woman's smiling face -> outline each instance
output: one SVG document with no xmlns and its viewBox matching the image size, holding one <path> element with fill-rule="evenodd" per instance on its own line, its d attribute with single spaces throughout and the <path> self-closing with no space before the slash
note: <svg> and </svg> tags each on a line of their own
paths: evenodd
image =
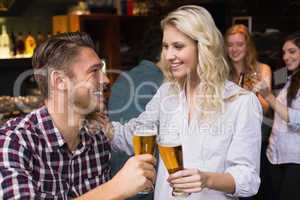
<svg viewBox="0 0 300 200">
<path fill-rule="evenodd" d="M 283 53 L 283 59 L 285 63 L 287 68 L 289 71 L 293 71 L 299 68 L 300 62 L 300 48 L 295 44 L 291 41 L 286 41 L 284 44 L 282 49 Z"/>
<path fill-rule="evenodd" d="M 198 58 L 197 43 L 195 41 L 172 25 L 165 25 L 163 32 L 163 55 L 167 63 L 168 63 L 169 69 L 172 74 L 174 78 L 178 80 L 183 78 L 190 74 L 193 71 L 195 71 L 198 64 Z"/>
<path fill-rule="evenodd" d="M 227 42 L 227 46 L 226 46 L 229 58 L 233 61 L 231 62 L 240 62 L 244 60 L 246 56 L 247 52 L 247 46 L 246 41 L 244 35 L 243 35 L 239 33 L 235 33 L 228 36 L 227 39 L 226 44 Z"/>
</svg>

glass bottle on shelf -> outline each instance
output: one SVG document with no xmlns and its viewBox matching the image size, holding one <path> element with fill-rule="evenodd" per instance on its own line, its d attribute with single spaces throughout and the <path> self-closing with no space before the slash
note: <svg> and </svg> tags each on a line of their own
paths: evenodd
<svg viewBox="0 0 300 200">
<path fill-rule="evenodd" d="M 47 39 L 51 38 L 52 36 L 51 32 L 48 32 L 47 35 Z"/>
<path fill-rule="evenodd" d="M 38 45 L 44 42 L 46 39 L 44 34 L 40 32 L 38 32 L 37 39 L 37 45 Z"/>
<path fill-rule="evenodd" d="M 31 57 L 33 54 L 34 50 L 36 47 L 36 41 L 32 34 L 30 33 L 32 32 L 29 32 L 25 40 L 25 52 L 26 56 Z"/>
<path fill-rule="evenodd" d="M 7 35 L 7 30 L 5 25 L 2 25 L 2 32 L 0 36 L 0 58 L 9 58 L 10 56 L 10 39 L 8 33 Z"/>
<path fill-rule="evenodd" d="M 16 47 L 17 55 L 15 56 L 20 57 L 24 56 L 25 50 L 25 46 L 24 37 L 22 33 L 23 32 L 19 32 L 16 37 Z"/>
<path fill-rule="evenodd" d="M 244 86 L 244 82 L 245 74 L 244 72 L 241 72 L 239 77 L 238 84 L 241 88 L 242 87 Z"/>
<path fill-rule="evenodd" d="M 14 32 L 12 30 L 10 37 L 11 41 L 10 46 L 11 53 L 13 57 L 16 56 L 17 52 L 16 43 L 16 37 Z"/>
</svg>

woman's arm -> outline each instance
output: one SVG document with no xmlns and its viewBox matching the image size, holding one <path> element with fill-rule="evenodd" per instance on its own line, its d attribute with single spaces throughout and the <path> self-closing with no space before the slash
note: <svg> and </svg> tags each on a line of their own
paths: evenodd
<svg viewBox="0 0 300 200">
<path fill-rule="evenodd" d="M 145 111 L 140 114 L 137 118 L 131 119 L 128 123 L 124 124 L 124 125 L 118 122 L 114 122 L 110 123 L 107 119 L 102 119 L 102 123 L 105 128 L 105 133 L 107 137 L 111 140 L 111 145 L 113 150 L 118 151 L 125 151 L 129 155 L 133 153 L 132 146 L 132 135 L 135 129 L 136 125 L 146 123 L 153 123 L 158 124 L 159 117 L 160 113 L 160 107 L 163 102 L 163 98 L 167 93 L 169 91 L 170 83 L 164 83 L 158 90 L 157 92 L 149 102 L 146 106 Z"/>
<path fill-rule="evenodd" d="M 204 188 L 208 188 L 214 190 L 222 191 L 231 194 L 233 194 L 235 190 L 235 182 L 232 176 L 228 173 L 205 172 L 203 172 L 198 169 L 186 169 L 177 172 L 169 176 L 168 181 L 171 185 L 173 187 L 180 191 L 182 191 L 188 193 L 192 193 L 199 192 Z"/>
<path fill-rule="evenodd" d="M 275 113 L 276 112 L 284 121 L 289 122 L 288 107 L 278 101 L 273 94 L 269 93 L 269 95 L 265 96 L 265 98 L 271 106 Z"/>
<path fill-rule="evenodd" d="M 278 101 L 274 95 L 273 95 L 269 86 L 265 81 L 261 81 L 254 86 L 254 91 L 259 93 L 269 104 L 272 108 L 284 121 L 289 122 L 288 107 Z"/>
<path fill-rule="evenodd" d="M 257 193 L 260 184 L 259 171 L 261 140 L 261 133 L 262 111 L 260 104 L 256 96 L 252 93 L 248 95 L 242 95 L 240 100 L 241 102 L 239 111 L 237 115 L 232 117 L 237 119 L 234 128 L 235 131 L 225 159 L 225 172 L 209 172 L 201 171 L 201 169 L 186 169 L 170 175 L 168 180 L 172 186 L 189 193 L 201 191 L 204 188 L 225 192 L 229 195 L 239 196 L 244 197 L 251 196 Z"/>
<path fill-rule="evenodd" d="M 300 109 L 288 107 L 288 106 L 280 102 L 272 93 L 265 81 L 261 81 L 254 86 L 254 91 L 259 92 L 266 100 L 270 105 L 272 108 L 278 115 L 282 120 L 286 121 L 289 125 L 297 130 L 300 130 Z M 300 100 L 300 95 L 298 94 L 293 101 L 297 104 Z"/>
<path fill-rule="evenodd" d="M 261 80 L 264 80 L 268 86 L 271 92 L 272 90 L 272 72 L 270 66 L 265 64 L 260 64 L 260 68 Z M 270 107 L 269 103 L 262 95 L 258 94 L 257 96 L 263 109 L 264 113 L 267 113 L 269 111 L 269 107 Z"/>
</svg>

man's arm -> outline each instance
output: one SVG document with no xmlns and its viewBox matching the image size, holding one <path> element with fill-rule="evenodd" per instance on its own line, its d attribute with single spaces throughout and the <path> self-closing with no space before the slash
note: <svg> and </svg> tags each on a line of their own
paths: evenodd
<svg viewBox="0 0 300 200">
<path fill-rule="evenodd" d="M 21 199 L 39 199 L 40 193 L 37 185 L 32 176 L 31 152 L 16 140 L 12 140 L 6 133 L 0 133 L 0 196 L 4 199 L 10 200 Z M 154 166 L 156 162 L 154 156 L 147 154 L 149 155 L 142 155 L 130 158 L 119 172 L 112 180 L 82 195 L 78 199 L 90 200 L 97 199 L 115 200 L 124 199 L 135 194 L 140 191 L 146 188 L 152 187 L 156 175 Z"/>
<path fill-rule="evenodd" d="M 111 180 L 106 183 L 101 185 L 79 197 L 75 200 L 94 200 L 98 199 L 115 200 L 120 200 L 125 199 L 136 194 L 140 191 L 144 190 L 145 188 L 149 188 L 153 187 L 154 181 L 156 175 L 154 166 L 156 161 L 155 161 L 154 157 L 148 154 L 144 154 L 146 155 L 141 155 L 132 157 L 126 162 L 124 166 Z"/>
<path fill-rule="evenodd" d="M 16 141 L 14 141 L 6 136 L 5 133 L 0 133 L 0 196 L 4 199 L 32 199 L 36 198 L 37 192 L 37 186 L 30 174 L 31 169 L 30 166 L 30 152 Z"/>
</svg>

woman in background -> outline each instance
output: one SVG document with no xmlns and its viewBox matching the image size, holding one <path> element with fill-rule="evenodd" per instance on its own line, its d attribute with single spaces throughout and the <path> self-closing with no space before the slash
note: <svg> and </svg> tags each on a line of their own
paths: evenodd
<svg viewBox="0 0 300 200">
<path fill-rule="evenodd" d="M 266 64 L 259 62 L 257 58 L 257 54 L 255 46 L 247 27 L 241 24 L 236 24 L 231 27 L 226 31 L 225 36 L 225 41 L 226 51 L 229 59 L 230 67 L 230 79 L 234 82 L 238 84 L 242 87 L 251 91 L 253 87 L 253 84 L 256 79 L 261 79 L 265 80 L 271 89 L 272 72 L 270 67 Z M 259 94 L 258 97 L 265 113 L 269 110 L 269 106 L 266 100 Z"/>
<path fill-rule="evenodd" d="M 234 82 L 238 84 L 242 87 L 250 91 L 252 90 L 254 85 L 258 79 L 264 80 L 267 84 L 270 89 L 271 87 L 272 73 L 270 67 L 266 64 L 259 62 L 257 58 L 257 52 L 253 41 L 247 27 L 241 24 L 236 24 L 231 27 L 226 31 L 225 36 L 225 42 L 226 50 L 230 64 L 231 69 L 230 72 L 230 79 Z M 270 186 L 270 174 L 269 176 L 270 167 L 265 154 L 268 144 L 268 140 L 271 130 L 271 124 L 266 120 L 270 118 L 269 106 L 268 102 L 259 94 L 256 94 L 264 111 L 264 116 L 266 116 L 263 121 L 262 128 L 261 169 L 260 167 L 261 184 L 258 196 L 258 199 L 271 200 Z"/>
<path fill-rule="evenodd" d="M 300 107 L 300 33 L 295 33 L 290 35 L 286 38 L 282 49 L 283 53 L 283 60 L 290 75 L 286 84 L 277 97 L 273 95 L 270 88 L 263 80 L 254 86 L 254 91 L 259 92 L 267 101 L 274 111 L 275 117 L 267 151 L 267 157 L 272 164 L 271 168 L 272 188 L 274 195 L 273 199 L 278 200 L 290 200 L 299 198 L 300 194 L 299 186 L 300 184 Z"/>
</svg>

